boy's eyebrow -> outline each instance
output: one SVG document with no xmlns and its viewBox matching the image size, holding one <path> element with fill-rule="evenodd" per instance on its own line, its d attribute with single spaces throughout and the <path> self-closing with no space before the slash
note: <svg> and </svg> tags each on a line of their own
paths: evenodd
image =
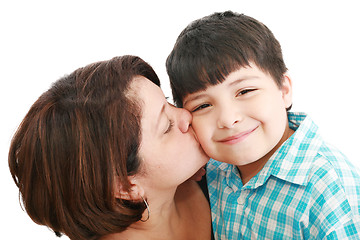
<svg viewBox="0 0 360 240">
<path fill-rule="evenodd" d="M 201 98 L 207 95 L 204 93 L 200 93 L 202 94 L 198 94 L 190 97 L 184 101 L 183 106 L 185 106 L 188 102 L 196 100 Z"/>
<path fill-rule="evenodd" d="M 253 79 L 257 79 L 260 77 L 256 76 L 248 75 L 250 76 L 245 76 L 241 78 L 239 78 L 236 80 L 235 80 L 228 85 L 231 86 L 232 86 L 240 82 L 241 82 Z"/>
<path fill-rule="evenodd" d="M 245 80 L 248 80 L 245 78 L 240 78 L 230 83 L 229 86 L 232 86 L 236 84 Z"/>
</svg>

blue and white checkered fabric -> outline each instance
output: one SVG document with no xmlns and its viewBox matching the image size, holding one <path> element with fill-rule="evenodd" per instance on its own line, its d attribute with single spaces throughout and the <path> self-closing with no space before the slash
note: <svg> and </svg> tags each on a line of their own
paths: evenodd
<svg viewBox="0 0 360 240">
<path fill-rule="evenodd" d="M 319 135 L 317 126 L 304 113 L 288 113 L 290 127 L 296 131 L 274 154 L 259 173 L 243 186 L 237 167 L 211 159 L 207 167 L 207 177 L 215 238 L 223 240 L 230 239 L 360 239 L 360 173 L 347 159 L 341 152 L 323 141 Z"/>
</svg>

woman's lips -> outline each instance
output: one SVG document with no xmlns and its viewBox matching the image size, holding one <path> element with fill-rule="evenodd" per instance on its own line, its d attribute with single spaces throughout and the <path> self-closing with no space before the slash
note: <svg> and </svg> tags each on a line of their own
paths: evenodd
<svg viewBox="0 0 360 240">
<path fill-rule="evenodd" d="M 242 132 L 238 134 L 225 138 L 221 140 L 219 140 L 219 142 L 227 144 L 234 144 L 242 141 L 246 138 L 259 127 L 257 125 L 256 127 L 250 130 Z"/>
</svg>

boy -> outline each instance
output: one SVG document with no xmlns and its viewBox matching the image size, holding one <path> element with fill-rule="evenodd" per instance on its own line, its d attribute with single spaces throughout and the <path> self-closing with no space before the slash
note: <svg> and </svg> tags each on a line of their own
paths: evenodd
<svg viewBox="0 0 360 240">
<path fill-rule="evenodd" d="M 222 239 L 360 239 L 360 175 L 342 153 L 323 141 L 318 132 L 317 127 L 306 114 L 288 112 L 292 104 L 292 87 L 283 58 L 280 45 L 268 28 L 256 20 L 245 15 L 229 12 L 216 13 L 193 22 L 183 30 L 167 60 L 166 66 L 170 79 L 175 104 L 190 111 L 193 117 L 192 125 L 205 152 L 212 158 L 207 166 L 207 177 L 215 238 Z"/>
</svg>

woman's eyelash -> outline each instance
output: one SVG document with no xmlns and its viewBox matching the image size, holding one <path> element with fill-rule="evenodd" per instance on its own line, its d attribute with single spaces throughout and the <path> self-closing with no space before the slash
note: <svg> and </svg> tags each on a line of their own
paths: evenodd
<svg viewBox="0 0 360 240">
<path fill-rule="evenodd" d="M 166 129 L 165 134 L 169 133 L 174 125 L 174 121 L 170 120 L 169 119 L 169 124 L 167 130 Z"/>
</svg>

